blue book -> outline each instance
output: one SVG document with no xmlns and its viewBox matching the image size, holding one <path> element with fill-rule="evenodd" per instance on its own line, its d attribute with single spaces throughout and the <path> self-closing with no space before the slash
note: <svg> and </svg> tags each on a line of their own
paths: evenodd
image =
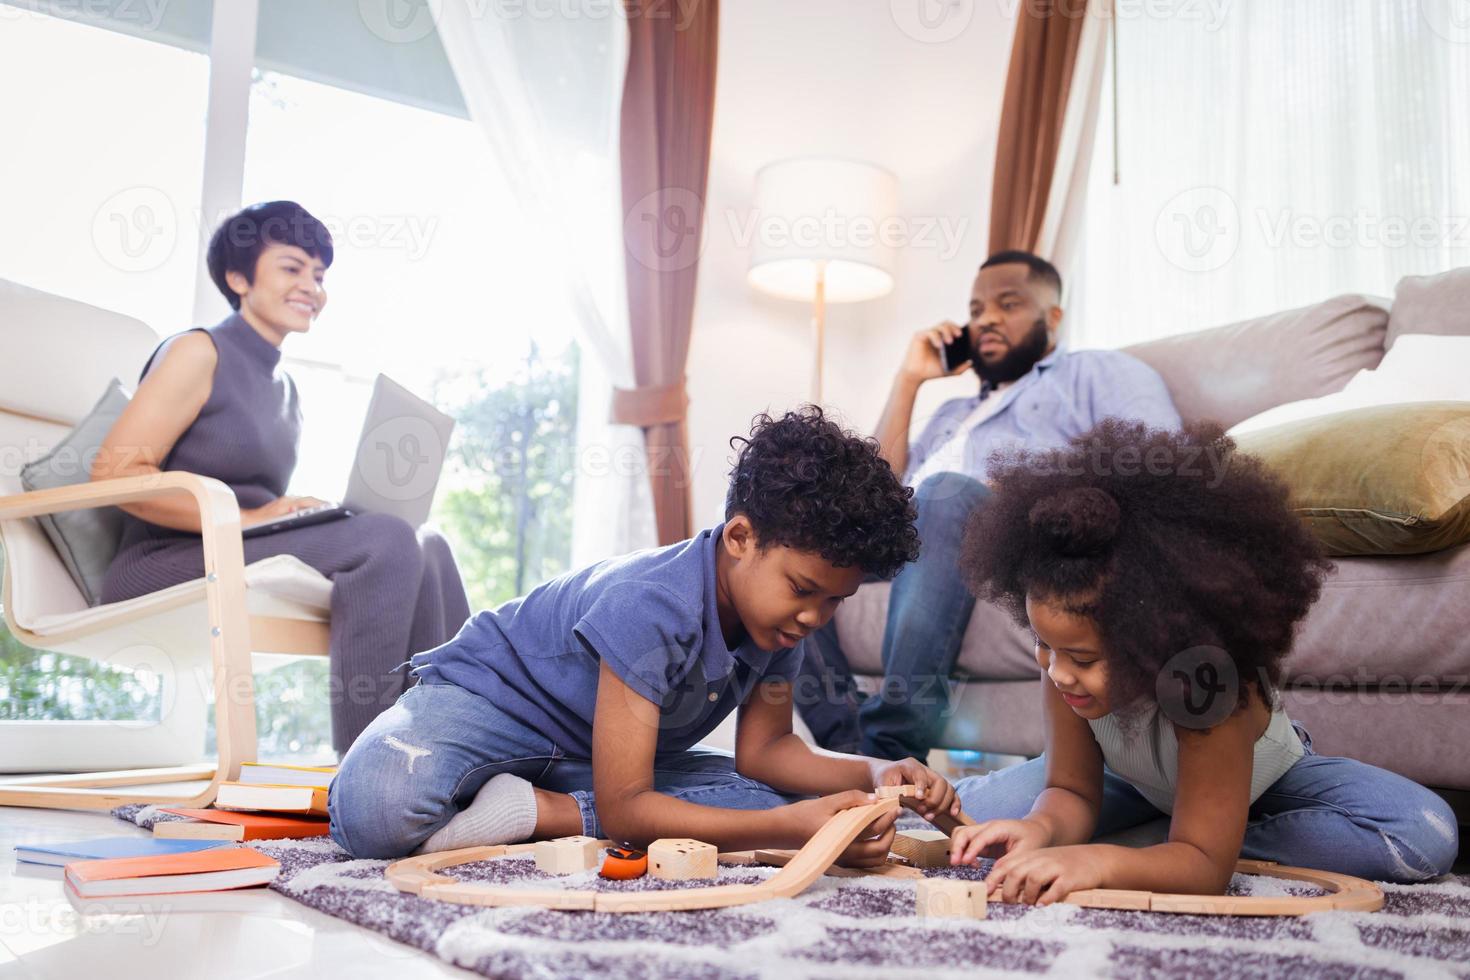
<svg viewBox="0 0 1470 980">
<path fill-rule="evenodd" d="M 18 862 L 56 866 L 63 866 L 74 861 L 170 855 L 234 845 L 233 841 L 182 839 L 162 839 L 150 837 L 109 837 L 52 845 L 20 845 L 15 847 L 16 858 Z"/>
</svg>

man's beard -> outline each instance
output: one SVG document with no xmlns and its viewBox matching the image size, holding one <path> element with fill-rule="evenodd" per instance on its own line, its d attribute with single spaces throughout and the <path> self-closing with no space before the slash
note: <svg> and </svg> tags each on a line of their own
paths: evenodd
<svg viewBox="0 0 1470 980">
<path fill-rule="evenodd" d="M 972 367 L 981 380 L 994 385 L 1003 384 L 1015 381 L 1027 374 L 1046 354 L 1050 339 L 1045 320 L 1038 318 L 1020 343 L 1010 348 L 999 360 L 988 364 L 976 353 Z"/>
</svg>

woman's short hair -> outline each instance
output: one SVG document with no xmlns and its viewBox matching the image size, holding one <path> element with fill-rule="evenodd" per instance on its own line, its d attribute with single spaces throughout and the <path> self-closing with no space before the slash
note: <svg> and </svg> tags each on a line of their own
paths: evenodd
<svg viewBox="0 0 1470 980">
<path fill-rule="evenodd" d="M 330 267 L 335 256 L 332 236 L 324 224 L 296 202 L 282 200 L 251 205 L 223 221 L 212 236 L 207 250 L 206 261 L 211 278 L 233 309 L 239 310 L 240 298 L 229 286 L 226 276 L 229 271 L 240 272 L 252 285 L 260 253 L 270 244 L 297 246 Z"/>
</svg>

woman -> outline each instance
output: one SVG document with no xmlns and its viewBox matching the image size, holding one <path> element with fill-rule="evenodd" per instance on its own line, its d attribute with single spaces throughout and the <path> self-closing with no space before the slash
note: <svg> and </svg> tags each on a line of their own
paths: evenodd
<svg viewBox="0 0 1470 980">
<path fill-rule="evenodd" d="M 293 201 L 256 204 L 227 219 L 213 235 L 206 256 L 211 277 L 236 312 L 214 327 L 193 329 L 168 338 L 145 364 L 136 395 L 110 432 L 90 476 L 97 479 L 154 474 L 162 470 L 187 471 L 221 480 L 236 493 L 243 527 L 320 503 L 315 498 L 284 495 L 296 463 L 301 417 L 295 383 L 280 366 L 281 345 L 290 334 L 307 332 L 327 301 L 322 279 L 333 260 L 333 243 L 326 226 Z M 448 640 L 469 616 L 468 600 L 450 549 L 442 537 L 390 515 L 363 513 L 353 517 L 244 539 L 246 564 L 279 554 L 293 555 L 332 579 L 330 661 L 332 743 L 340 757 L 363 729 L 407 688 L 407 671 L 394 671 L 413 652 L 430 649 Z M 117 602 L 203 576 L 199 515 L 191 499 L 172 496 L 125 505 L 124 537 L 103 585 L 103 602 Z"/>
</svg>

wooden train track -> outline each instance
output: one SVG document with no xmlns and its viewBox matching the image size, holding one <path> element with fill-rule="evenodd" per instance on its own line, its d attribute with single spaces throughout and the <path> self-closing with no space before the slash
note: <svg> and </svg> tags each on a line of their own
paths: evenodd
<svg viewBox="0 0 1470 980">
<path fill-rule="evenodd" d="M 779 871 L 765 882 L 658 891 L 608 893 L 554 889 L 530 889 L 461 881 L 439 872 L 456 865 L 530 852 L 533 844 L 465 848 L 411 857 L 391 864 L 385 871 L 386 879 L 399 890 L 432 900 L 491 907 L 522 906 L 621 913 L 709 909 L 735 906 L 798 895 L 825 873 L 878 875 L 895 878 L 913 878 L 920 873 L 894 865 L 873 869 L 839 869 L 833 863 L 873 820 L 892 811 L 913 794 L 913 787 L 886 787 L 877 801 L 837 813 L 800 850 L 740 852 L 748 862 L 783 865 Z M 1186 895 L 1112 889 L 1092 889 L 1070 893 L 1062 902 L 1085 907 L 1205 915 L 1269 916 L 1303 915 L 1324 910 L 1377 911 L 1384 903 L 1384 894 L 1376 884 L 1353 876 L 1242 859 L 1237 864 L 1236 873 L 1269 876 L 1308 883 L 1324 890 L 1325 895 L 1304 897 Z M 961 813 L 957 818 L 944 813 L 932 822 L 945 833 L 975 822 Z"/>
<path fill-rule="evenodd" d="M 830 819 L 776 874 L 759 884 L 736 884 L 661 891 L 609 893 L 552 889 L 526 889 L 480 883 L 466 883 L 438 873 L 442 868 L 525 851 L 526 845 L 466 848 L 407 858 L 390 865 L 384 874 L 397 889 L 428 899 L 491 907 L 531 905 L 557 909 L 574 909 L 620 913 L 708 909 L 742 905 L 776 898 L 793 897 L 808 888 L 875 819 L 900 807 L 895 797 L 841 811 Z"/>
</svg>

